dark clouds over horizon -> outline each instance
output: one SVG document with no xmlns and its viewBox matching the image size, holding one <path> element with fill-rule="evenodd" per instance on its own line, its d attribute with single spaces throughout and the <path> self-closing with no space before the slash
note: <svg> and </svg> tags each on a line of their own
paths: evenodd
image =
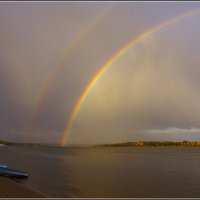
<svg viewBox="0 0 200 200">
<path fill-rule="evenodd" d="M 165 19 L 196 8 L 200 4 L 193 2 L 125 2 L 91 2 L 57 2 L 29 2 L 0 2 L 0 23 L 1 27 L 0 44 L 0 123 L 0 138 L 19 141 L 58 143 L 60 140 L 73 106 L 87 84 L 102 65 L 121 47 L 145 29 Z M 200 18 L 198 14 L 167 27 L 150 36 L 119 59 L 99 82 L 83 106 L 74 123 L 70 137 L 70 141 L 74 143 L 93 143 L 111 141 L 118 141 L 143 138 L 151 138 L 151 130 L 165 130 L 173 127 L 181 129 L 199 128 L 200 106 L 198 102 L 199 94 L 199 58 L 198 53 L 200 49 L 198 38 L 200 32 L 198 22 Z M 32 119 L 32 114 L 39 92 L 52 69 L 76 36 L 82 30 L 97 16 L 101 14 L 110 5 L 110 11 L 103 16 L 90 28 L 64 63 L 60 71 L 51 86 L 36 116 Z M 174 138 L 181 139 L 181 135 Z"/>
</svg>

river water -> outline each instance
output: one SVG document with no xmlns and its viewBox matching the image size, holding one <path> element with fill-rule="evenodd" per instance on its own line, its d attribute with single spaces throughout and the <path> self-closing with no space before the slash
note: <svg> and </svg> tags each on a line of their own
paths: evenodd
<svg viewBox="0 0 200 200">
<path fill-rule="evenodd" d="M 19 181 L 23 184 L 44 193 L 49 197 L 88 197 L 111 198 L 125 197 L 132 198 L 153 198 L 157 197 L 162 198 L 169 198 L 173 197 L 180 198 L 189 198 L 200 197 L 200 147 L 88 147 L 83 147 L 79 146 L 73 147 L 34 147 L 0 146 L 0 164 L 7 164 L 12 168 L 27 171 L 30 175 L 28 179 Z"/>
</svg>

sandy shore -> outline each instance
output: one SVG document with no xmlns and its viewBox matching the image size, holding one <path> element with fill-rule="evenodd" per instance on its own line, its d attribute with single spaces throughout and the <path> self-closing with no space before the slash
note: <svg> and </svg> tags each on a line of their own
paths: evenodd
<svg viewBox="0 0 200 200">
<path fill-rule="evenodd" d="M 20 183 L 18 183 L 13 180 L 6 177 L 4 177 L 0 176 L 0 198 L 44 198 L 48 197 L 38 191 L 34 191 L 33 189 L 27 187 Z"/>
</svg>

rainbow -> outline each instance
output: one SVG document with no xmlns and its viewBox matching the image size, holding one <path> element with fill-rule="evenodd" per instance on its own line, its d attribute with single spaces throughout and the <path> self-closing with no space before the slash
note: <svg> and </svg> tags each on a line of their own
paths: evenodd
<svg viewBox="0 0 200 200">
<path fill-rule="evenodd" d="M 55 80 L 64 64 L 64 63 L 70 56 L 75 50 L 76 48 L 85 37 L 99 21 L 103 20 L 103 18 L 115 7 L 112 5 L 108 5 L 110 6 L 107 6 L 97 13 L 95 17 L 91 19 L 83 29 L 77 34 L 66 48 L 64 51 L 63 55 L 61 57 L 52 69 L 47 77 L 47 79 L 43 82 L 42 86 L 43 85 L 39 92 L 32 110 L 32 119 L 33 117 L 33 120 L 40 110 L 42 104 L 52 84 Z"/>
<path fill-rule="evenodd" d="M 101 67 L 90 81 L 78 99 L 73 108 L 70 114 L 69 119 L 62 135 L 61 142 L 59 143 L 63 146 L 66 145 L 68 137 L 74 121 L 81 107 L 84 103 L 94 87 L 100 79 L 112 65 L 117 59 L 121 56 L 129 49 L 137 43 L 143 39 L 156 31 L 160 29 L 176 22 L 180 20 L 198 13 L 200 11 L 200 7 L 190 11 L 185 13 L 185 12 L 179 15 L 163 21 L 146 30 L 133 39 L 117 51 L 105 64 Z"/>
</svg>

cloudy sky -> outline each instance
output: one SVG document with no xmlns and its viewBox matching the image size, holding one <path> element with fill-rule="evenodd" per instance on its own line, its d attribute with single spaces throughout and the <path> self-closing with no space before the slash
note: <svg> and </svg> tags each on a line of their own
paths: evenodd
<svg viewBox="0 0 200 200">
<path fill-rule="evenodd" d="M 0 2 L 0 25 L 1 29 L 0 42 L 0 139 L 12 141 L 60 143 L 65 134 L 64 131 L 72 115 L 74 107 L 80 96 L 98 71 L 120 49 L 146 30 L 150 30 L 155 25 L 189 12 L 200 7 L 199 2 L 6 2 Z M 157 30 L 145 37 L 123 53 L 109 68 L 94 86 L 80 108 L 71 124 L 67 139 L 67 143 L 104 143 L 123 142 L 131 140 L 200 140 L 200 59 L 199 55 L 200 49 L 200 42 L 199 38 L 200 32 L 200 11 L 177 20 Z"/>
</svg>

